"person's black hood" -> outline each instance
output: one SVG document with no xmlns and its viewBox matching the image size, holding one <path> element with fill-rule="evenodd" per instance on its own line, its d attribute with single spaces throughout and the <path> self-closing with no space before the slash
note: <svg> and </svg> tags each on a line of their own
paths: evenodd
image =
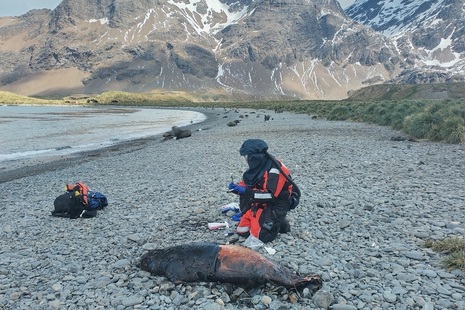
<svg viewBox="0 0 465 310">
<path fill-rule="evenodd" d="M 239 151 L 241 156 L 247 155 L 247 161 L 249 168 L 243 175 L 243 180 L 247 186 L 253 186 L 259 182 L 263 176 L 265 172 L 269 170 L 273 163 L 266 151 L 268 150 L 268 146 L 264 140 L 258 139 L 249 139 L 244 142 Z"/>
<path fill-rule="evenodd" d="M 242 145 L 239 151 L 241 156 L 264 153 L 268 150 L 268 146 L 265 141 L 264 141 L 260 139 L 247 139 Z"/>
</svg>

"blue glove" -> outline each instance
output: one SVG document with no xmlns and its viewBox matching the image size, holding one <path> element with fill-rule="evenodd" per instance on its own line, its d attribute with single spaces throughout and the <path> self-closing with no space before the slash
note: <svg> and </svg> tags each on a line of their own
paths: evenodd
<svg viewBox="0 0 465 310">
<path fill-rule="evenodd" d="M 245 193 L 246 189 L 246 187 L 238 185 L 232 182 L 228 184 L 228 187 L 229 191 L 237 194 L 241 194 L 241 195 Z"/>
<path fill-rule="evenodd" d="M 243 213 L 239 212 L 237 213 L 231 217 L 232 220 L 238 222 L 240 221 L 242 214 Z"/>
<path fill-rule="evenodd" d="M 245 193 L 246 191 L 246 187 L 238 185 L 235 185 L 234 189 L 233 187 L 233 192 L 234 192 L 241 195 Z"/>
</svg>

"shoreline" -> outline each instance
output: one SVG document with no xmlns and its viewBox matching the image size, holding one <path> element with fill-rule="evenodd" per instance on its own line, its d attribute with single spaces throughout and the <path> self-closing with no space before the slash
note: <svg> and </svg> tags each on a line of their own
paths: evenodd
<svg viewBox="0 0 465 310">
<path fill-rule="evenodd" d="M 6 169 L 0 171 L 0 184 L 25 177 L 32 176 L 46 172 L 62 169 L 66 167 L 78 165 L 95 159 L 99 157 L 110 157 L 139 150 L 147 146 L 152 143 L 162 142 L 163 132 L 152 136 L 141 138 L 136 138 L 124 141 L 108 146 L 96 149 L 90 150 L 64 155 L 50 156 L 46 158 L 36 159 L 32 158 L 28 159 L 22 159 L 18 168 Z M 205 115 L 206 119 L 201 122 L 187 125 L 181 127 L 194 131 L 198 129 L 200 124 L 207 126 L 215 120 L 214 114 L 205 109 L 193 108 L 187 109 L 179 108 L 166 108 L 166 110 L 174 110 L 193 111 L 201 113 Z"/>
</svg>

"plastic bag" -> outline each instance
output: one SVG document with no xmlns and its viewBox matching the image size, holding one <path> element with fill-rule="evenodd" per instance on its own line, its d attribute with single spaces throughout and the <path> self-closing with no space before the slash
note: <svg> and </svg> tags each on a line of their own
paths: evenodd
<svg viewBox="0 0 465 310">
<path fill-rule="evenodd" d="M 244 246 L 248 247 L 252 249 L 257 249 L 264 245 L 264 244 L 262 241 L 250 234 L 248 238 L 244 241 Z"/>
<path fill-rule="evenodd" d="M 232 203 L 227 204 L 221 207 L 221 212 L 224 214 L 228 212 L 228 211 L 232 211 L 236 212 L 236 213 L 240 211 L 239 206 L 240 205 L 236 202 L 232 202 Z"/>
</svg>

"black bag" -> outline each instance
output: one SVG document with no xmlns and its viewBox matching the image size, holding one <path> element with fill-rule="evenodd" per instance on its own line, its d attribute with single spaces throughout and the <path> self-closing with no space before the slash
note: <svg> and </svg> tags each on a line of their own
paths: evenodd
<svg viewBox="0 0 465 310">
<path fill-rule="evenodd" d="M 54 201 L 54 210 L 51 212 L 52 216 L 69 218 L 74 219 L 79 217 L 86 218 L 91 218 L 97 216 L 97 210 L 100 210 L 109 204 L 108 203 L 107 198 L 102 194 L 98 192 L 88 191 L 86 196 L 87 198 L 85 203 L 82 196 L 81 192 L 76 192 L 77 186 L 71 190 L 68 190 L 63 194 L 57 197 Z"/>
<path fill-rule="evenodd" d="M 293 191 L 289 200 L 289 209 L 291 210 L 295 209 L 298 205 L 300 201 L 300 196 L 297 192 Z"/>
</svg>

